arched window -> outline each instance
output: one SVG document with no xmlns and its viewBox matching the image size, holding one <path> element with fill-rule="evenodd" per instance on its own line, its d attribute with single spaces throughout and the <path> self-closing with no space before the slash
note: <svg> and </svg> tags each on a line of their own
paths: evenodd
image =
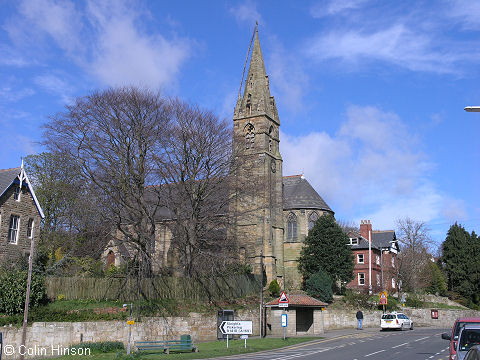
<svg viewBox="0 0 480 360">
<path fill-rule="evenodd" d="M 288 216 L 287 221 L 287 240 L 290 241 L 294 241 L 297 237 L 297 217 L 294 213 L 290 213 Z"/>
<path fill-rule="evenodd" d="M 254 148 L 255 135 L 254 131 L 255 129 L 253 125 L 252 124 L 248 124 L 245 128 L 245 148 L 247 149 Z"/>
<path fill-rule="evenodd" d="M 316 212 L 312 212 L 309 216 L 308 223 L 308 229 L 310 230 L 314 227 L 315 223 L 318 219 L 319 217 L 317 213 Z"/>
</svg>

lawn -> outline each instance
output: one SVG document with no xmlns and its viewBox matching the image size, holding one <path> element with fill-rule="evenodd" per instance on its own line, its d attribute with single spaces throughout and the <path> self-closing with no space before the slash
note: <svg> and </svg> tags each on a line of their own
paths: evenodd
<svg viewBox="0 0 480 360">
<path fill-rule="evenodd" d="M 128 358 L 124 350 L 120 352 L 116 351 L 105 353 L 101 353 L 93 350 L 89 359 L 102 360 L 111 360 L 126 359 L 130 358 L 134 359 L 138 358 L 145 359 L 157 359 L 160 357 L 167 359 L 197 359 L 227 356 L 274 349 L 297 344 L 308 341 L 319 339 L 318 337 L 295 337 L 284 340 L 281 338 L 252 338 L 247 340 L 247 348 L 244 348 L 244 340 L 233 340 L 229 341 L 229 347 L 227 350 L 225 341 L 218 341 L 199 343 L 197 344 L 199 351 L 198 353 L 186 352 L 172 352 L 168 355 L 158 352 L 146 352 L 136 353 Z M 58 360 L 78 360 L 78 356 L 64 356 L 55 358 Z"/>
</svg>

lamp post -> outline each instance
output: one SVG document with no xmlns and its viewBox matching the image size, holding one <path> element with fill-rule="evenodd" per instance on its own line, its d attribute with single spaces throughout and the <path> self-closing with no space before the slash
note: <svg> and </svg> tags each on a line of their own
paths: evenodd
<svg viewBox="0 0 480 360">
<path fill-rule="evenodd" d="M 480 106 L 466 106 L 464 109 L 465 111 L 470 112 L 480 112 Z"/>
</svg>

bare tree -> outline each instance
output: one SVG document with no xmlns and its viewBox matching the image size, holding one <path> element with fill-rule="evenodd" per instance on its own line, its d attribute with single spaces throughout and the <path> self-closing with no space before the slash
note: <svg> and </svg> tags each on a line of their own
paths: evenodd
<svg viewBox="0 0 480 360">
<path fill-rule="evenodd" d="M 397 234 L 401 249 L 399 256 L 399 274 L 402 280 L 403 288 L 407 290 L 412 290 L 424 288 L 428 285 L 428 267 L 431 256 L 428 250 L 433 243 L 429 234 L 430 228 L 423 222 L 414 220 L 408 217 L 397 220 Z"/>
<path fill-rule="evenodd" d="M 133 247 L 144 272 L 150 272 L 150 255 L 155 232 L 155 214 L 159 206 L 158 202 L 146 201 L 146 185 L 155 185 L 157 181 L 155 163 L 154 159 L 161 157 L 162 143 L 169 121 L 169 104 L 158 94 L 134 88 L 121 88 L 97 92 L 77 99 L 73 105 L 67 105 L 65 111 L 53 116 L 44 128 L 45 145 L 53 152 L 72 159 L 79 168 L 82 178 L 88 186 L 96 188 L 96 197 L 88 200 L 104 204 L 102 216 L 115 225 L 117 229 Z"/>
<path fill-rule="evenodd" d="M 232 260 L 233 243 L 227 235 L 228 211 L 228 194 L 229 176 L 231 169 L 231 129 L 212 112 L 175 99 L 170 102 L 171 112 L 171 122 L 162 155 L 156 159 L 158 172 L 162 183 L 166 184 L 163 193 L 166 207 L 173 212 L 175 219 L 171 225 L 174 240 L 173 244 L 179 256 L 179 264 L 183 273 L 188 276 L 194 276 L 200 274 L 216 273 Z"/>
</svg>

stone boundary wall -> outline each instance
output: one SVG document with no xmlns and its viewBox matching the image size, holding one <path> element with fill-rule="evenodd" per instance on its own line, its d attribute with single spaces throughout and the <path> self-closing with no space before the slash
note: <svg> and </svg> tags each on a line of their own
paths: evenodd
<svg viewBox="0 0 480 360">
<path fill-rule="evenodd" d="M 45 349 L 47 356 L 57 356 L 70 345 L 77 344 L 81 342 L 120 341 L 126 344 L 128 336 L 128 327 L 125 321 L 102 321 L 98 322 L 38 322 L 29 327 L 27 333 L 27 348 L 34 353 L 26 354 L 26 358 L 36 358 L 44 356 L 41 349 Z M 217 339 L 217 321 L 215 313 L 209 315 L 194 313 L 186 317 L 148 318 L 132 326 L 132 341 L 177 339 L 182 334 L 190 334 L 194 342 L 210 341 Z M 450 328 L 457 317 L 480 317 L 480 312 L 471 310 L 454 310 L 438 309 L 440 319 L 431 319 L 430 309 L 413 309 L 407 308 L 403 310 L 414 322 L 415 326 L 430 326 L 440 328 Z M 336 329 L 356 327 L 356 310 L 328 310 L 324 312 L 325 331 Z M 14 327 L 4 327 L 0 329 L 4 336 L 4 359 L 9 360 L 17 359 L 21 337 L 22 329 Z M 258 335 L 258 310 L 256 311 L 242 311 L 236 313 L 236 320 L 253 320 L 253 336 Z M 364 311 L 364 327 L 379 327 L 382 311 Z M 13 355 L 7 355 L 5 345 L 11 345 L 16 350 Z"/>
<path fill-rule="evenodd" d="M 99 321 L 95 322 L 37 322 L 28 327 L 26 348 L 30 350 L 33 354 L 26 354 L 24 358 L 36 358 L 44 356 L 56 356 L 63 355 L 62 351 L 71 345 L 84 342 L 120 341 L 126 345 L 128 337 L 128 326 L 125 321 Z M 132 341 L 150 341 L 179 339 L 181 334 L 190 334 L 194 342 L 217 340 L 217 319 L 215 314 L 209 315 L 194 313 L 187 317 L 148 318 L 136 323 L 132 326 Z M 21 344 L 22 328 L 10 327 L 0 327 L 0 331 L 4 334 L 4 346 L 3 359 L 10 360 L 19 359 L 19 345 Z M 258 335 L 259 328 L 258 311 L 236 312 L 236 320 L 253 320 L 253 329 L 254 335 Z M 11 345 L 15 350 L 14 355 L 7 355 L 5 345 Z"/>
<path fill-rule="evenodd" d="M 425 326 L 441 328 L 451 328 L 455 320 L 460 317 L 480 317 L 480 311 L 468 310 L 460 310 L 438 309 L 438 319 L 431 319 L 431 309 L 421 309 L 405 308 L 402 312 L 406 314 L 414 322 L 414 326 Z M 355 317 L 357 310 L 353 310 L 349 311 L 345 310 L 328 310 L 328 307 L 324 314 L 325 329 L 339 329 L 356 327 L 356 317 Z M 379 327 L 382 313 L 381 311 L 376 311 L 362 310 L 364 315 L 363 326 L 366 327 Z"/>
</svg>

